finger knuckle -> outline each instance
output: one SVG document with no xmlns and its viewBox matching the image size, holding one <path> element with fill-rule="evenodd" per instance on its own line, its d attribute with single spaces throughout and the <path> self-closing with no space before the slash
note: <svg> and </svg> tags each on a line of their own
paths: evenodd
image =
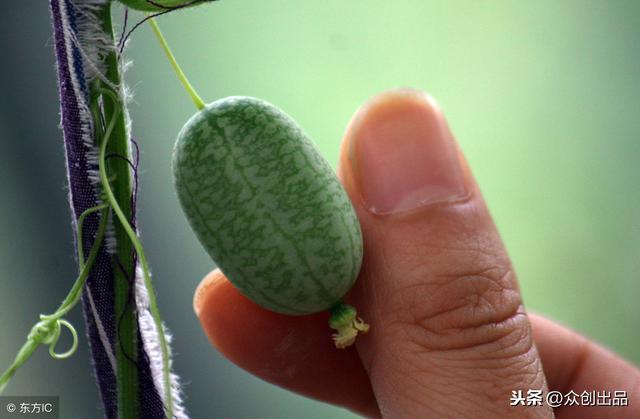
<svg viewBox="0 0 640 419">
<path fill-rule="evenodd" d="M 530 350 L 532 346 L 528 322 L 517 287 L 515 276 L 509 264 L 505 266 L 497 265 L 487 265 L 462 269 L 457 272 L 438 275 L 432 273 L 425 277 L 419 274 L 416 280 L 411 282 L 398 293 L 400 301 L 395 318 L 396 324 L 402 332 L 405 339 L 423 349 L 437 351 L 475 348 L 481 350 L 484 357 L 494 357 L 501 358 L 517 356 Z"/>
</svg>

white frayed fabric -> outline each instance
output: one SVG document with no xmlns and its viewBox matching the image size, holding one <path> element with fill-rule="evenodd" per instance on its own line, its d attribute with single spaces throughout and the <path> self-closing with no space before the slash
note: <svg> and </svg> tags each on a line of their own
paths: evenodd
<svg viewBox="0 0 640 419">
<path fill-rule="evenodd" d="M 163 357 L 158 334 L 154 320 L 150 311 L 149 298 L 144 281 L 142 269 L 138 266 L 136 272 L 135 286 L 136 288 L 136 303 L 138 311 L 138 322 L 145 350 L 149 358 L 153 379 L 156 386 L 164 402 L 166 403 L 165 398 L 163 374 Z M 173 401 L 173 408 L 174 418 L 179 419 L 189 419 L 184 405 L 178 376 L 174 373 L 170 373 L 170 377 L 171 393 Z M 172 358 L 171 353 L 171 343 L 172 337 L 163 322 L 162 326 L 169 351 L 169 370 L 171 371 Z"/>
</svg>

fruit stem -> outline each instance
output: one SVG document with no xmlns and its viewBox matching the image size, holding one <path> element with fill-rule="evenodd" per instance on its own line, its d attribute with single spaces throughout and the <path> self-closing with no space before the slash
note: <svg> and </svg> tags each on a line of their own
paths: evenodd
<svg viewBox="0 0 640 419">
<path fill-rule="evenodd" d="M 175 73 L 186 91 L 190 96 L 194 104 L 198 110 L 202 110 L 205 106 L 204 102 L 192 86 L 175 58 L 155 19 L 150 17 L 149 22 L 157 38 Z"/>
<path fill-rule="evenodd" d="M 370 326 L 361 319 L 362 318 L 356 317 L 357 311 L 353 306 L 344 303 L 340 301 L 333 306 L 330 310 L 331 315 L 329 321 L 329 326 L 337 331 L 332 337 L 337 348 L 345 348 L 352 345 L 354 343 L 359 332 L 363 334 L 368 332 Z"/>
</svg>

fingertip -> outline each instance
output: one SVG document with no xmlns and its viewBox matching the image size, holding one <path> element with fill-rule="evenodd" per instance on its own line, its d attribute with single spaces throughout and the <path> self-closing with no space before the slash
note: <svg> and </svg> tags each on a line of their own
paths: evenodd
<svg viewBox="0 0 640 419">
<path fill-rule="evenodd" d="M 211 294 L 211 292 L 215 286 L 219 284 L 226 279 L 224 275 L 220 270 L 216 268 L 204 277 L 198 285 L 194 294 L 193 303 L 193 308 L 196 316 L 200 317 L 203 307 L 207 304 L 207 299 Z"/>
<path fill-rule="evenodd" d="M 269 328 L 260 327 L 265 321 L 270 322 L 275 314 L 268 311 L 251 302 L 239 292 L 219 269 L 215 269 L 206 276 L 197 287 L 194 297 L 194 308 L 204 332 L 214 347 L 228 358 L 242 366 L 242 360 L 247 354 L 252 357 L 252 347 L 248 344 L 252 338 L 261 339 L 268 333 Z"/>
</svg>

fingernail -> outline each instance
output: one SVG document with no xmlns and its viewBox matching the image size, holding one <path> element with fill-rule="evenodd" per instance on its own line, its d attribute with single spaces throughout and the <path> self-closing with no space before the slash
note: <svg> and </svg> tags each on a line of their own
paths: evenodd
<svg viewBox="0 0 640 419">
<path fill-rule="evenodd" d="M 463 173 L 454 141 L 439 107 L 431 97 L 420 91 L 402 89 L 384 93 L 364 105 L 354 118 L 348 130 L 349 155 L 362 198 L 369 211 L 378 214 L 392 214 L 407 211 L 431 204 L 461 199 L 467 195 Z"/>
</svg>

